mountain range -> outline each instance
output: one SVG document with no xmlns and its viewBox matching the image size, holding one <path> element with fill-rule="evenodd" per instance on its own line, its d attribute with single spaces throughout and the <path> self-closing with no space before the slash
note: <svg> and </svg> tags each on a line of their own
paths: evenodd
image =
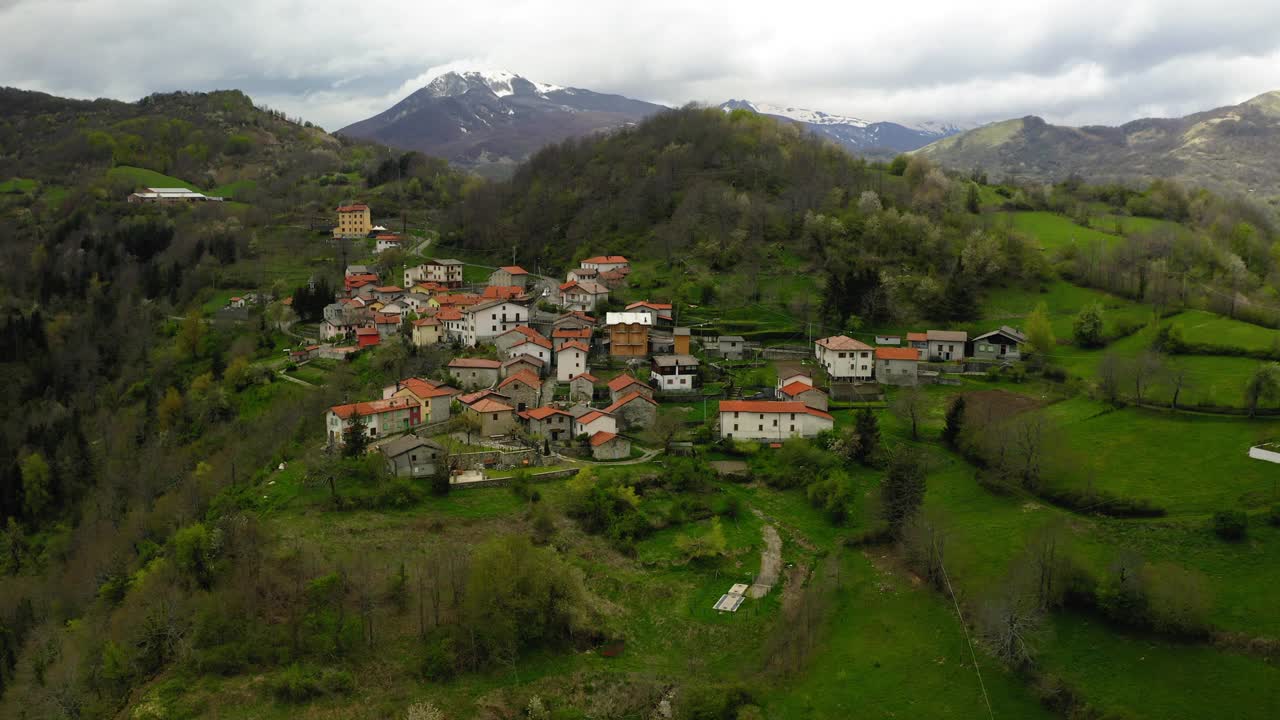
<svg viewBox="0 0 1280 720">
<path fill-rule="evenodd" d="M 1029 180 L 1052 181 L 1076 175 L 1093 182 L 1175 179 L 1190 185 L 1271 197 L 1280 196 L 1280 91 L 1267 92 L 1238 105 L 1222 107 L 1177 118 L 1151 118 L 1135 120 L 1119 126 L 1058 126 L 1033 116 L 993 123 L 939 140 L 916 151 L 942 165 L 962 170 L 980 168 L 996 176 L 1005 175 Z"/>
<path fill-rule="evenodd" d="M 745 110 L 795 123 L 820 136 L 825 137 L 858 154 L 875 155 L 891 155 L 920 148 L 939 139 L 962 132 L 964 128 L 958 125 L 941 122 L 931 122 L 914 125 L 905 125 L 892 122 L 870 122 L 859 118 L 773 104 L 732 99 L 718 106 L 725 111 Z"/>
<path fill-rule="evenodd" d="M 398 148 L 418 151 L 443 158 L 485 174 L 502 175 L 541 147 L 570 138 L 632 125 L 666 107 L 613 94 L 534 82 L 510 72 L 470 72 L 443 73 L 386 111 L 338 130 L 339 134 L 374 140 Z"/>
<path fill-rule="evenodd" d="M 543 146 L 569 138 L 630 126 L 667 107 L 622 96 L 536 82 L 507 71 L 446 72 L 382 113 L 340 129 L 339 133 L 440 157 L 488 175 L 505 175 L 519 162 Z M 873 155 L 890 155 L 917 148 L 961 131 L 960 127 L 940 122 L 911 126 L 890 122 L 870 122 L 857 118 L 746 100 L 730 100 L 719 106 L 726 111 L 746 110 L 795 123 L 854 152 Z"/>
</svg>

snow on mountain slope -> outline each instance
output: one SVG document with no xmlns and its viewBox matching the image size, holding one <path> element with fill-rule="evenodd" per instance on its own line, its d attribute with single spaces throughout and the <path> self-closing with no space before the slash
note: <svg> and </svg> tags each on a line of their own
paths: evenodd
<svg viewBox="0 0 1280 720">
<path fill-rule="evenodd" d="M 961 131 L 950 124 L 932 122 L 911 126 L 890 122 L 871 122 L 851 116 L 840 115 L 770 103 L 758 103 L 745 100 L 732 99 L 720 105 L 724 111 L 745 110 L 797 123 L 814 133 L 828 138 L 855 152 L 877 153 L 910 151 L 923 146 L 933 141 Z"/>
</svg>

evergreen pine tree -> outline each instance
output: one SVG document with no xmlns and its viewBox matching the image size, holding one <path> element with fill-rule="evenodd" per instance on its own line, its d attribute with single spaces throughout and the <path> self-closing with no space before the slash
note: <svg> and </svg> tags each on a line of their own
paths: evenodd
<svg viewBox="0 0 1280 720">
<path fill-rule="evenodd" d="M 963 394 L 955 398 L 949 406 L 945 416 L 945 422 L 941 437 L 946 444 L 952 447 L 956 447 L 964 425 L 966 404 Z"/>
<path fill-rule="evenodd" d="M 879 449 L 880 439 L 880 433 L 878 425 L 878 420 L 870 408 L 864 407 L 857 414 L 855 425 L 855 433 L 858 438 L 858 444 L 854 457 L 863 464 L 871 464 L 874 460 Z"/>
</svg>

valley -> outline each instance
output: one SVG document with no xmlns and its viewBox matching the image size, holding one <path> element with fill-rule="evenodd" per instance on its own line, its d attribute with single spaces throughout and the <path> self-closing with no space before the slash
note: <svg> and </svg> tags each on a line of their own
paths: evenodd
<svg viewBox="0 0 1280 720">
<path fill-rule="evenodd" d="M 30 268 L 6 281 L 0 368 L 12 389 L 0 499 L 0 717 L 251 718 L 825 718 L 870 717 L 1271 718 L 1280 703 L 1274 585 L 1280 578 L 1280 468 L 1248 451 L 1280 437 L 1280 307 L 1275 300 L 1279 231 L 1267 207 L 1162 180 L 1139 186 L 1022 182 L 934 166 L 929 151 L 869 162 L 753 109 L 655 110 L 605 135 L 537 148 L 505 181 L 484 181 L 435 158 L 332 135 L 262 110 L 240 94 L 158 96 L 139 106 L 15 97 L 4 125 L 31 141 L 0 156 L 4 266 Z M 777 584 L 726 613 L 713 606 L 760 576 L 773 528 L 781 541 Z M 224 201 L 169 205 L 126 202 L 129 193 L 152 187 L 195 189 Z M 566 92 L 508 77 L 502 99 Z"/>
</svg>

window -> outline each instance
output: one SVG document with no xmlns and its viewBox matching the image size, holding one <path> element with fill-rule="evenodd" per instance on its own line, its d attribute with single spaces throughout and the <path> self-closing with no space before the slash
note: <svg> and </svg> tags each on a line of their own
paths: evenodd
<svg viewBox="0 0 1280 720">
<path fill-rule="evenodd" d="M 758 426 L 758 430 L 759 432 L 763 432 L 763 426 L 762 424 Z"/>
<path fill-rule="evenodd" d="M 492 417 L 493 420 L 496 421 L 498 420 L 498 414 L 494 413 Z"/>
<path fill-rule="evenodd" d="M 796 428 L 794 424 L 793 423 L 790 427 L 790 431 L 794 433 L 796 430 Z"/>
<path fill-rule="evenodd" d="M 734 424 L 733 429 L 735 430 L 733 431 L 738 431 L 738 424 Z"/>
<path fill-rule="evenodd" d="M 793 421 L 796 419 L 795 413 L 791 413 L 790 416 L 790 420 Z"/>
<path fill-rule="evenodd" d="M 778 419 L 774 418 L 776 419 L 773 419 L 773 427 L 778 427 Z"/>
</svg>

